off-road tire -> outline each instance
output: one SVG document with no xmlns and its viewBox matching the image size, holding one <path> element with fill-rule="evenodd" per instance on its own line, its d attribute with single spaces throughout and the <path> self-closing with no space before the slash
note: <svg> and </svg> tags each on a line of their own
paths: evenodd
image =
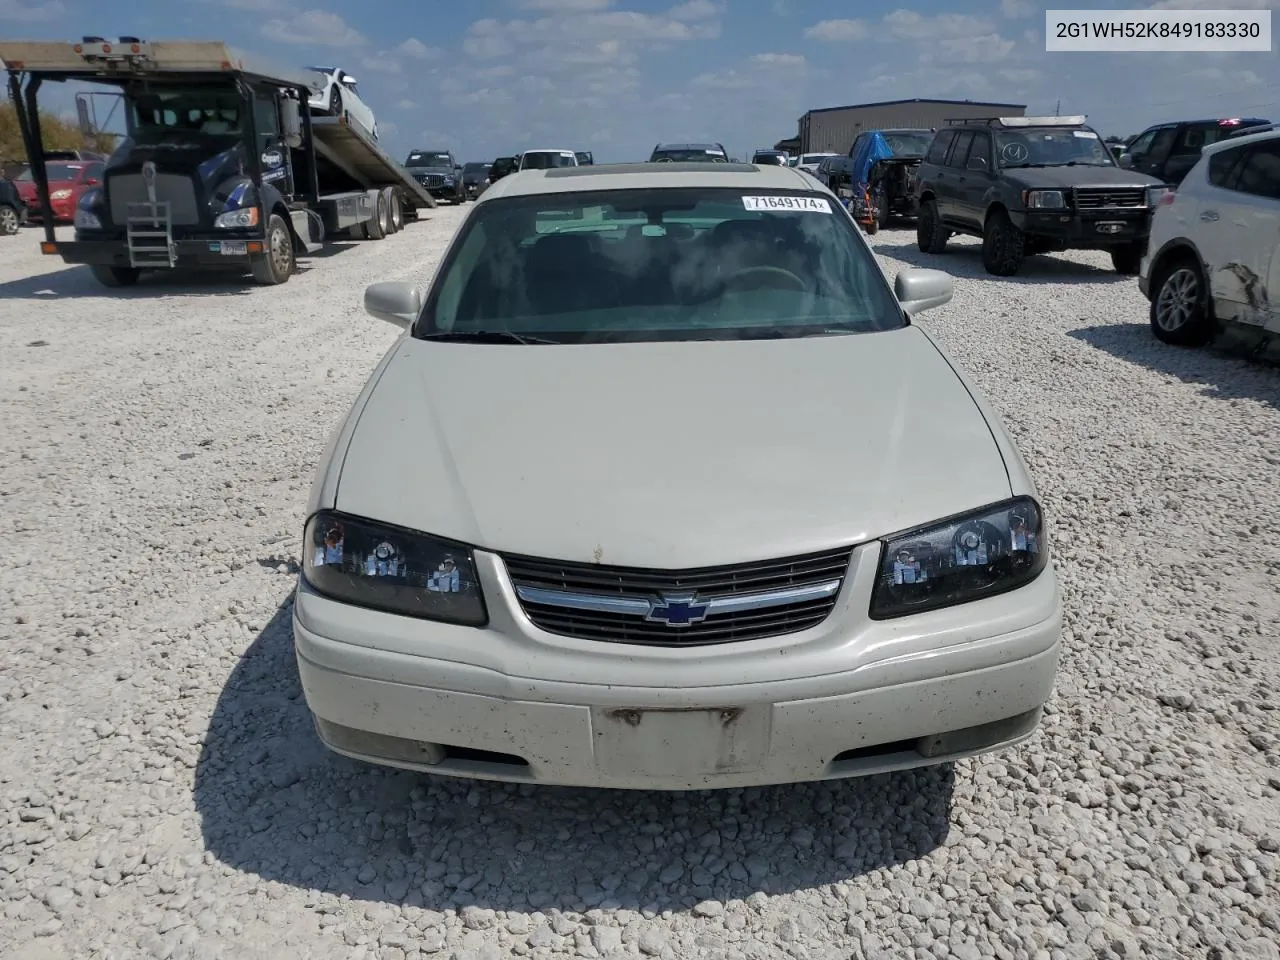
<svg viewBox="0 0 1280 960">
<path fill-rule="evenodd" d="M 329 100 L 329 111 L 332 117 L 341 117 L 344 115 L 344 111 L 341 92 L 336 84 L 331 88 Z"/>
<path fill-rule="evenodd" d="M 1110 251 L 1114 269 L 1119 274 L 1125 276 L 1135 276 L 1139 274 L 1144 250 L 1141 243 L 1131 243 Z"/>
<path fill-rule="evenodd" d="M 15 235 L 20 231 L 21 225 L 21 220 L 16 209 L 8 204 L 0 204 L 0 235 Z"/>
<path fill-rule="evenodd" d="M 934 199 L 926 199 L 921 203 L 917 223 L 917 246 L 921 252 L 931 254 L 944 254 L 950 233 L 942 222 Z"/>
<path fill-rule="evenodd" d="M 982 248 L 982 260 L 987 273 L 996 276 L 1012 276 L 1018 272 L 1027 254 L 1024 233 L 1015 226 L 1005 211 L 997 210 L 989 214 L 984 228 Z"/>
<path fill-rule="evenodd" d="M 126 267 L 120 267 L 98 264 L 90 264 L 90 269 L 96 280 L 105 287 L 114 288 L 129 287 L 134 285 L 138 282 L 141 272 L 140 268 Z"/>
<path fill-rule="evenodd" d="M 278 285 L 286 282 L 296 269 L 296 259 L 292 235 L 284 218 L 277 214 L 273 214 L 269 217 L 264 243 L 265 249 L 263 254 L 253 257 L 250 264 L 252 274 L 256 282 L 263 285 Z"/>
<path fill-rule="evenodd" d="M 1190 256 L 1179 256 L 1160 264 L 1152 277 L 1152 294 L 1149 313 L 1151 329 L 1156 338 L 1166 344 L 1184 347 L 1200 347 L 1209 343 L 1215 335 L 1215 324 L 1209 308 L 1207 284 L 1199 264 Z"/>
</svg>

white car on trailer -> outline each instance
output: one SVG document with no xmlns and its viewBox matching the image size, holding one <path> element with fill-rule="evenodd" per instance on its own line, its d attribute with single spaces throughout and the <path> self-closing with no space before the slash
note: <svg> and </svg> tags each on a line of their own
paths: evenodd
<svg viewBox="0 0 1280 960">
<path fill-rule="evenodd" d="M 356 120 L 376 141 L 378 137 L 376 117 L 371 108 L 361 99 L 355 77 L 338 67 L 310 66 L 306 68 L 317 76 L 312 86 L 313 95 L 309 98 L 309 105 L 313 112 Z"/>
</svg>

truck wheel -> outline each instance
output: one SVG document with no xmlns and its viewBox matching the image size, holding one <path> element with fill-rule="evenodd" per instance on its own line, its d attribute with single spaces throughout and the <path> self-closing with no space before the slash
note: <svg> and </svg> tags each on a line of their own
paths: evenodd
<svg viewBox="0 0 1280 960">
<path fill-rule="evenodd" d="M 276 285 L 285 283 L 295 270 L 295 256 L 292 237 L 284 219 L 277 214 L 272 214 L 269 219 L 267 228 L 264 254 L 253 258 L 251 262 L 251 271 L 256 282 L 265 285 Z"/>
<path fill-rule="evenodd" d="M 1111 257 L 1115 271 L 1120 275 L 1129 276 L 1137 275 L 1140 271 L 1142 257 L 1144 252 L 1143 245 L 1138 243 L 1131 243 L 1111 251 Z"/>
<path fill-rule="evenodd" d="M 392 235 L 396 232 L 393 217 L 393 202 L 392 191 L 388 188 L 384 188 L 380 195 L 382 216 L 381 223 L 384 236 L 388 236 Z"/>
<path fill-rule="evenodd" d="M 1213 337 L 1215 330 L 1208 306 L 1207 288 L 1199 265 L 1186 256 L 1160 265 L 1154 277 L 1152 286 L 1155 291 L 1150 307 L 1150 321 L 1153 333 L 1162 342 L 1176 346 L 1197 347 L 1206 345 Z"/>
<path fill-rule="evenodd" d="M 404 225 L 404 216 L 403 207 L 399 196 L 393 189 L 388 188 L 387 192 L 388 196 L 389 208 L 391 212 L 392 233 L 397 233 L 403 229 Z"/>
<path fill-rule="evenodd" d="M 928 199 L 922 202 L 917 223 L 917 245 L 921 252 L 932 254 L 940 254 L 944 252 L 949 238 L 949 232 L 941 221 L 935 200 Z"/>
<path fill-rule="evenodd" d="M 329 111 L 332 116 L 337 117 L 343 116 L 343 108 L 342 97 L 339 89 L 336 84 L 331 87 L 331 91 L 329 101 Z"/>
<path fill-rule="evenodd" d="M 104 286 L 111 288 L 116 288 L 132 286 L 138 282 L 141 272 L 140 268 L 126 267 L 119 267 L 97 264 L 91 264 L 90 269 L 95 278 Z"/>
<path fill-rule="evenodd" d="M 883 192 L 878 196 L 877 203 L 876 217 L 879 228 L 886 227 L 890 218 L 889 199 L 887 192 Z"/>
<path fill-rule="evenodd" d="M 982 256 L 984 267 L 988 273 L 997 276 L 1010 276 L 1017 273 L 1025 256 L 1025 239 L 1023 233 L 1014 225 L 1005 211 L 997 210 L 988 215 L 983 235 Z"/>
<path fill-rule="evenodd" d="M 14 235 L 18 233 L 20 229 L 21 223 L 20 219 L 14 207 L 7 205 L 0 204 L 0 235 Z"/>
<path fill-rule="evenodd" d="M 384 228 L 387 216 L 385 198 L 384 194 L 378 193 L 376 203 L 376 209 L 373 218 L 365 222 L 365 229 L 369 239 L 376 240 L 383 239 L 386 234 Z"/>
</svg>

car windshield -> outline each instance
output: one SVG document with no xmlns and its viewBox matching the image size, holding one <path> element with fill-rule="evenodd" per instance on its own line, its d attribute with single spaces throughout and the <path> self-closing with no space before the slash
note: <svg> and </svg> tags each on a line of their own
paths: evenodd
<svg viewBox="0 0 1280 960">
<path fill-rule="evenodd" d="M 895 157 L 923 157 L 927 152 L 932 142 L 933 136 L 931 131 L 912 132 L 900 132 L 885 132 L 882 136 Z"/>
<path fill-rule="evenodd" d="M 830 154 L 806 154 L 800 158 L 799 163 L 807 165 L 810 165 L 818 163 L 827 156 Z"/>
<path fill-rule="evenodd" d="M 127 97 L 129 133 L 135 142 L 142 145 L 206 143 L 216 137 L 218 142 L 240 137 L 243 121 L 241 96 L 233 87 L 160 89 L 140 88 Z"/>
<path fill-rule="evenodd" d="M 786 165 L 786 158 L 778 154 L 765 152 L 767 153 L 758 153 L 753 156 L 752 163 L 757 164 Z"/>
<path fill-rule="evenodd" d="M 576 158 L 573 153 L 563 153 L 559 151 L 533 151 L 523 155 L 522 165 L 523 169 L 547 169 L 563 167 L 571 167 L 576 165 Z"/>
<path fill-rule="evenodd" d="M 413 333 L 419 338 L 570 343 L 757 339 L 867 333 L 903 327 L 905 316 L 849 218 L 823 196 L 815 192 L 716 188 L 668 188 L 510 197 L 475 208 L 439 273 Z"/>
<path fill-rule="evenodd" d="M 1096 132 L 1083 128 L 1034 128 L 1022 130 L 1003 130 L 996 133 L 996 143 L 1000 164 L 1005 168 L 1069 165 L 1115 166 L 1114 159 Z"/>
<path fill-rule="evenodd" d="M 406 166 L 445 167 L 452 167 L 450 156 L 447 152 L 413 151 L 409 156 L 406 162 Z"/>
<path fill-rule="evenodd" d="M 47 178 L 50 183 L 61 182 L 71 182 L 76 180 L 82 168 L 81 166 L 61 163 L 46 163 Z M 34 180 L 33 171 L 28 167 L 15 179 L 18 181 L 29 182 Z"/>
<path fill-rule="evenodd" d="M 726 162 L 725 154 L 712 148 L 690 148 L 686 149 L 671 148 L 656 150 L 651 157 L 651 161 L 666 162 Z"/>
<path fill-rule="evenodd" d="M 487 163 L 471 162 L 473 163 L 467 163 L 464 167 L 464 173 L 473 174 L 487 172 L 491 165 Z"/>
</svg>

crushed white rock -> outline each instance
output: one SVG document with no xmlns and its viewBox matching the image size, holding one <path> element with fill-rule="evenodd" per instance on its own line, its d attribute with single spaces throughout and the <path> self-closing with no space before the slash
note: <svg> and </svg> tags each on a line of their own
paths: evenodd
<svg viewBox="0 0 1280 960">
<path fill-rule="evenodd" d="M 906 262 L 949 269 L 959 278 L 956 301 L 919 319 L 978 382 L 1018 439 L 1046 500 L 1067 600 L 1067 647 L 1060 684 L 1041 733 L 1024 748 L 947 768 L 841 783 L 692 795 L 546 790 L 439 780 L 359 766 L 325 754 L 310 729 L 290 650 L 289 603 L 310 476 L 327 436 L 397 331 L 363 314 L 361 290 L 372 279 L 426 280 L 462 211 L 442 207 L 401 234 L 341 251 L 275 289 L 234 281 L 160 282 L 112 295 L 79 269 L 39 255 L 31 232 L 0 242 L 0 512 L 6 523 L 0 570 L 0 944 L 22 958 L 332 958 L 374 960 L 581 957 L 1080 959 L 1099 957 L 1280 958 L 1280 638 L 1280 373 L 1206 351 L 1176 351 L 1153 340 L 1134 280 L 1116 277 L 1101 254 L 1034 257 L 1019 278 L 986 278 L 973 243 L 957 239 L 943 258 L 918 254 L 912 230 L 885 230 L 873 240 L 890 274 Z"/>
</svg>

